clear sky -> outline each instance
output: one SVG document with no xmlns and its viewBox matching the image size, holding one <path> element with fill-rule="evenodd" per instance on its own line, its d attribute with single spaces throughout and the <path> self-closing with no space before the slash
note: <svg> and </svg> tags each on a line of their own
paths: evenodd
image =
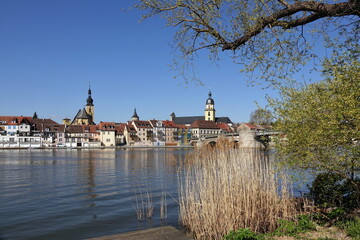
<svg viewBox="0 0 360 240">
<path fill-rule="evenodd" d="M 256 109 L 255 100 L 264 107 L 266 94 L 273 94 L 269 89 L 263 90 L 259 87 L 247 87 L 246 76 L 239 71 L 239 67 L 229 59 L 223 59 L 218 66 L 204 58 L 197 67 L 196 71 L 204 86 L 200 86 L 195 83 L 187 84 L 180 78 L 172 78 L 178 73 L 171 71 L 169 65 L 172 61 L 171 45 L 174 29 L 166 27 L 162 19 L 154 18 L 138 23 L 142 13 L 135 9 L 126 12 L 121 10 L 130 8 L 133 0 L 0 0 L 0 115 L 17 115 L 32 116 L 35 110 L 40 118 L 51 118 L 59 122 L 64 118 L 73 118 L 79 109 L 85 107 L 89 82 L 91 86 L 95 108 L 95 122 L 104 121 L 124 122 L 130 120 L 135 106 L 141 119 L 169 119 L 172 112 L 179 116 L 203 115 L 208 92 L 211 87 L 215 102 L 216 116 L 229 116 L 233 122 L 244 122 L 249 120 L 250 113 Z"/>
</svg>

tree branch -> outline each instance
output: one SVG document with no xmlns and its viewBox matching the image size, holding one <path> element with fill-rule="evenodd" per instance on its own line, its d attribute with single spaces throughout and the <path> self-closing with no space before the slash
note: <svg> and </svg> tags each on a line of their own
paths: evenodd
<svg viewBox="0 0 360 240">
<path fill-rule="evenodd" d="M 266 27 L 270 26 L 279 26 L 285 29 L 289 29 L 298 26 L 307 24 L 321 18 L 328 17 L 338 17 L 351 15 L 360 16 L 360 0 L 350 0 L 350 1 L 341 3 L 331 4 L 320 3 L 312 1 L 296 2 L 286 8 L 274 13 L 267 17 L 262 18 L 254 27 L 251 31 L 246 32 L 243 36 L 237 39 L 232 42 L 228 42 L 222 45 L 222 50 L 236 50 L 240 46 L 244 44 L 252 38 L 262 32 Z M 281 21 L 282 18 L 294 15 L 299 12 L 310 12 L 313 14 L 290 21 Z"/>
</svg>

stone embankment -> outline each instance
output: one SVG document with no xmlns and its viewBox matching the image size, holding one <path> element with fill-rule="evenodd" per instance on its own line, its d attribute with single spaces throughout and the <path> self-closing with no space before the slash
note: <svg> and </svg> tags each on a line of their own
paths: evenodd
<svg viewBox="0 0 360 240">
<path fill-rule="evenodd" d="M 137 231 L 119 234 L 112 235 L 88 239 L 91 240 L 137 240 L 141 239 L 152 240 L 190 240 L 192 239 L 177 229 L 171 226 L 165 226 L 163 227 L 153 228 Z"/>
</svg>

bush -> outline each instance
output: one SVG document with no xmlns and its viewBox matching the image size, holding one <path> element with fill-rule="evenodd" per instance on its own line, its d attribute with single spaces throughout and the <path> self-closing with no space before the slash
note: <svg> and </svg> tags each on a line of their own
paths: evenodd
<svg viewBox="0 0 360 240">
<path fill-rule="evenodd" d="M 320 173 L 316 178 L 309 189 L 310 191 L 309 195 L 314 201 L 317 206 L 328 208 L 329 207 L 342 207 L 348 209 L 352 209 L 357 208 L 360 204 L 360 179 L 355 179 L 351 182 L 345 179 L 339 175 L 334 173 Z"/>
<path fill-rule="evenodd" d="M 263 239 L 263 237 L 262 235 L 258 235 L 247 228 L 243 228 L 236 231 L 232 231 L 228 234 L 224 236 L 224 240 L 258 240 Z"/>
<path fill-rule="evenodd" d="M 274 234 L 277 236 L 295 236 L 299 233 L 308 232 L 306 231 L 316 230 L 316 228 L 315 224 L 311 221 L 309 216 L 307 215 L 299 215 L 296 222 L 285 220 L 280 220 L 279 223 L 279 227 L 275 230 Z"/>
<path fill-rule="evenodd" d="M 360 239 L 360 218 L 356 218 L 353 220 L 351 220 L 345 223 L 345 227 L 344 228 L 348 236 L 349 236 L 355 239 Z"/>
<path fill-rule="evenodd" d="M 309 189 L 310 193 L 309 195 L 313 198 L 316 205 L 324 207 L 333 207 L 340 206 L 342 203 L 343 188 L 341 183 L 342 179 L 338 174 L 330 173 L 320 173 L 315 179 Z"/>
</svg>

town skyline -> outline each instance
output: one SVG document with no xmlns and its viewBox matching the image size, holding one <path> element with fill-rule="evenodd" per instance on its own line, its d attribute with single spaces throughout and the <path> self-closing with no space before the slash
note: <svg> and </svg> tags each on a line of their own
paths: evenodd
<svg viewBox="0 0 360 240">
<path fill-rule="evenodd" d="M 266 95 L 275 96 L 275 92 L 264 86 L 247 86 L 248 75 L 239 72 L 238 67 L 227 54 L 223 54 L 217 62 L 209 61 L 206 55 L 200 54 L 194 72 L 201 82 L 184 80 L 177 71 L 172 71 L 170 67 L 173 55 L 171 48 L 173 30 L 165 27 L 165 23 L 159 19 L 151 19 L 139 23 L 142 13 L 136 9 L 130 9 L 134 1 L 118 1 L 110 0 L 105 3 L 97 0 L 85 1 L 45 1 L 35 0 L 30 2 L 21 0 L 16 2 L 10 1 L 3 2 L 0 11 L 0 53 L 0 81 L 4 90 L 0 96 L 1 115 L 14 116 L 32 116 L 36 111 L 40 118 L 51 118 L 58 122 L 65 118 L 70 118 L 81 108 L 85 106 L 84 99 L 88 85 L 92 87 L 96 108 L 95 120 L 121 122 L 127 121 L 136 107 L 142 119 L 169 119 L 169 115 L 173 112 L 180 116 L 195 115 L 203 112 L 203 100 L 210 88 L 214 96 L 219 115 L 227 115 L 235 122 L 247 122 L 251 112 L 257 108 L 255 101 L 261 106 L 266 106 Z"/>
</svg>

